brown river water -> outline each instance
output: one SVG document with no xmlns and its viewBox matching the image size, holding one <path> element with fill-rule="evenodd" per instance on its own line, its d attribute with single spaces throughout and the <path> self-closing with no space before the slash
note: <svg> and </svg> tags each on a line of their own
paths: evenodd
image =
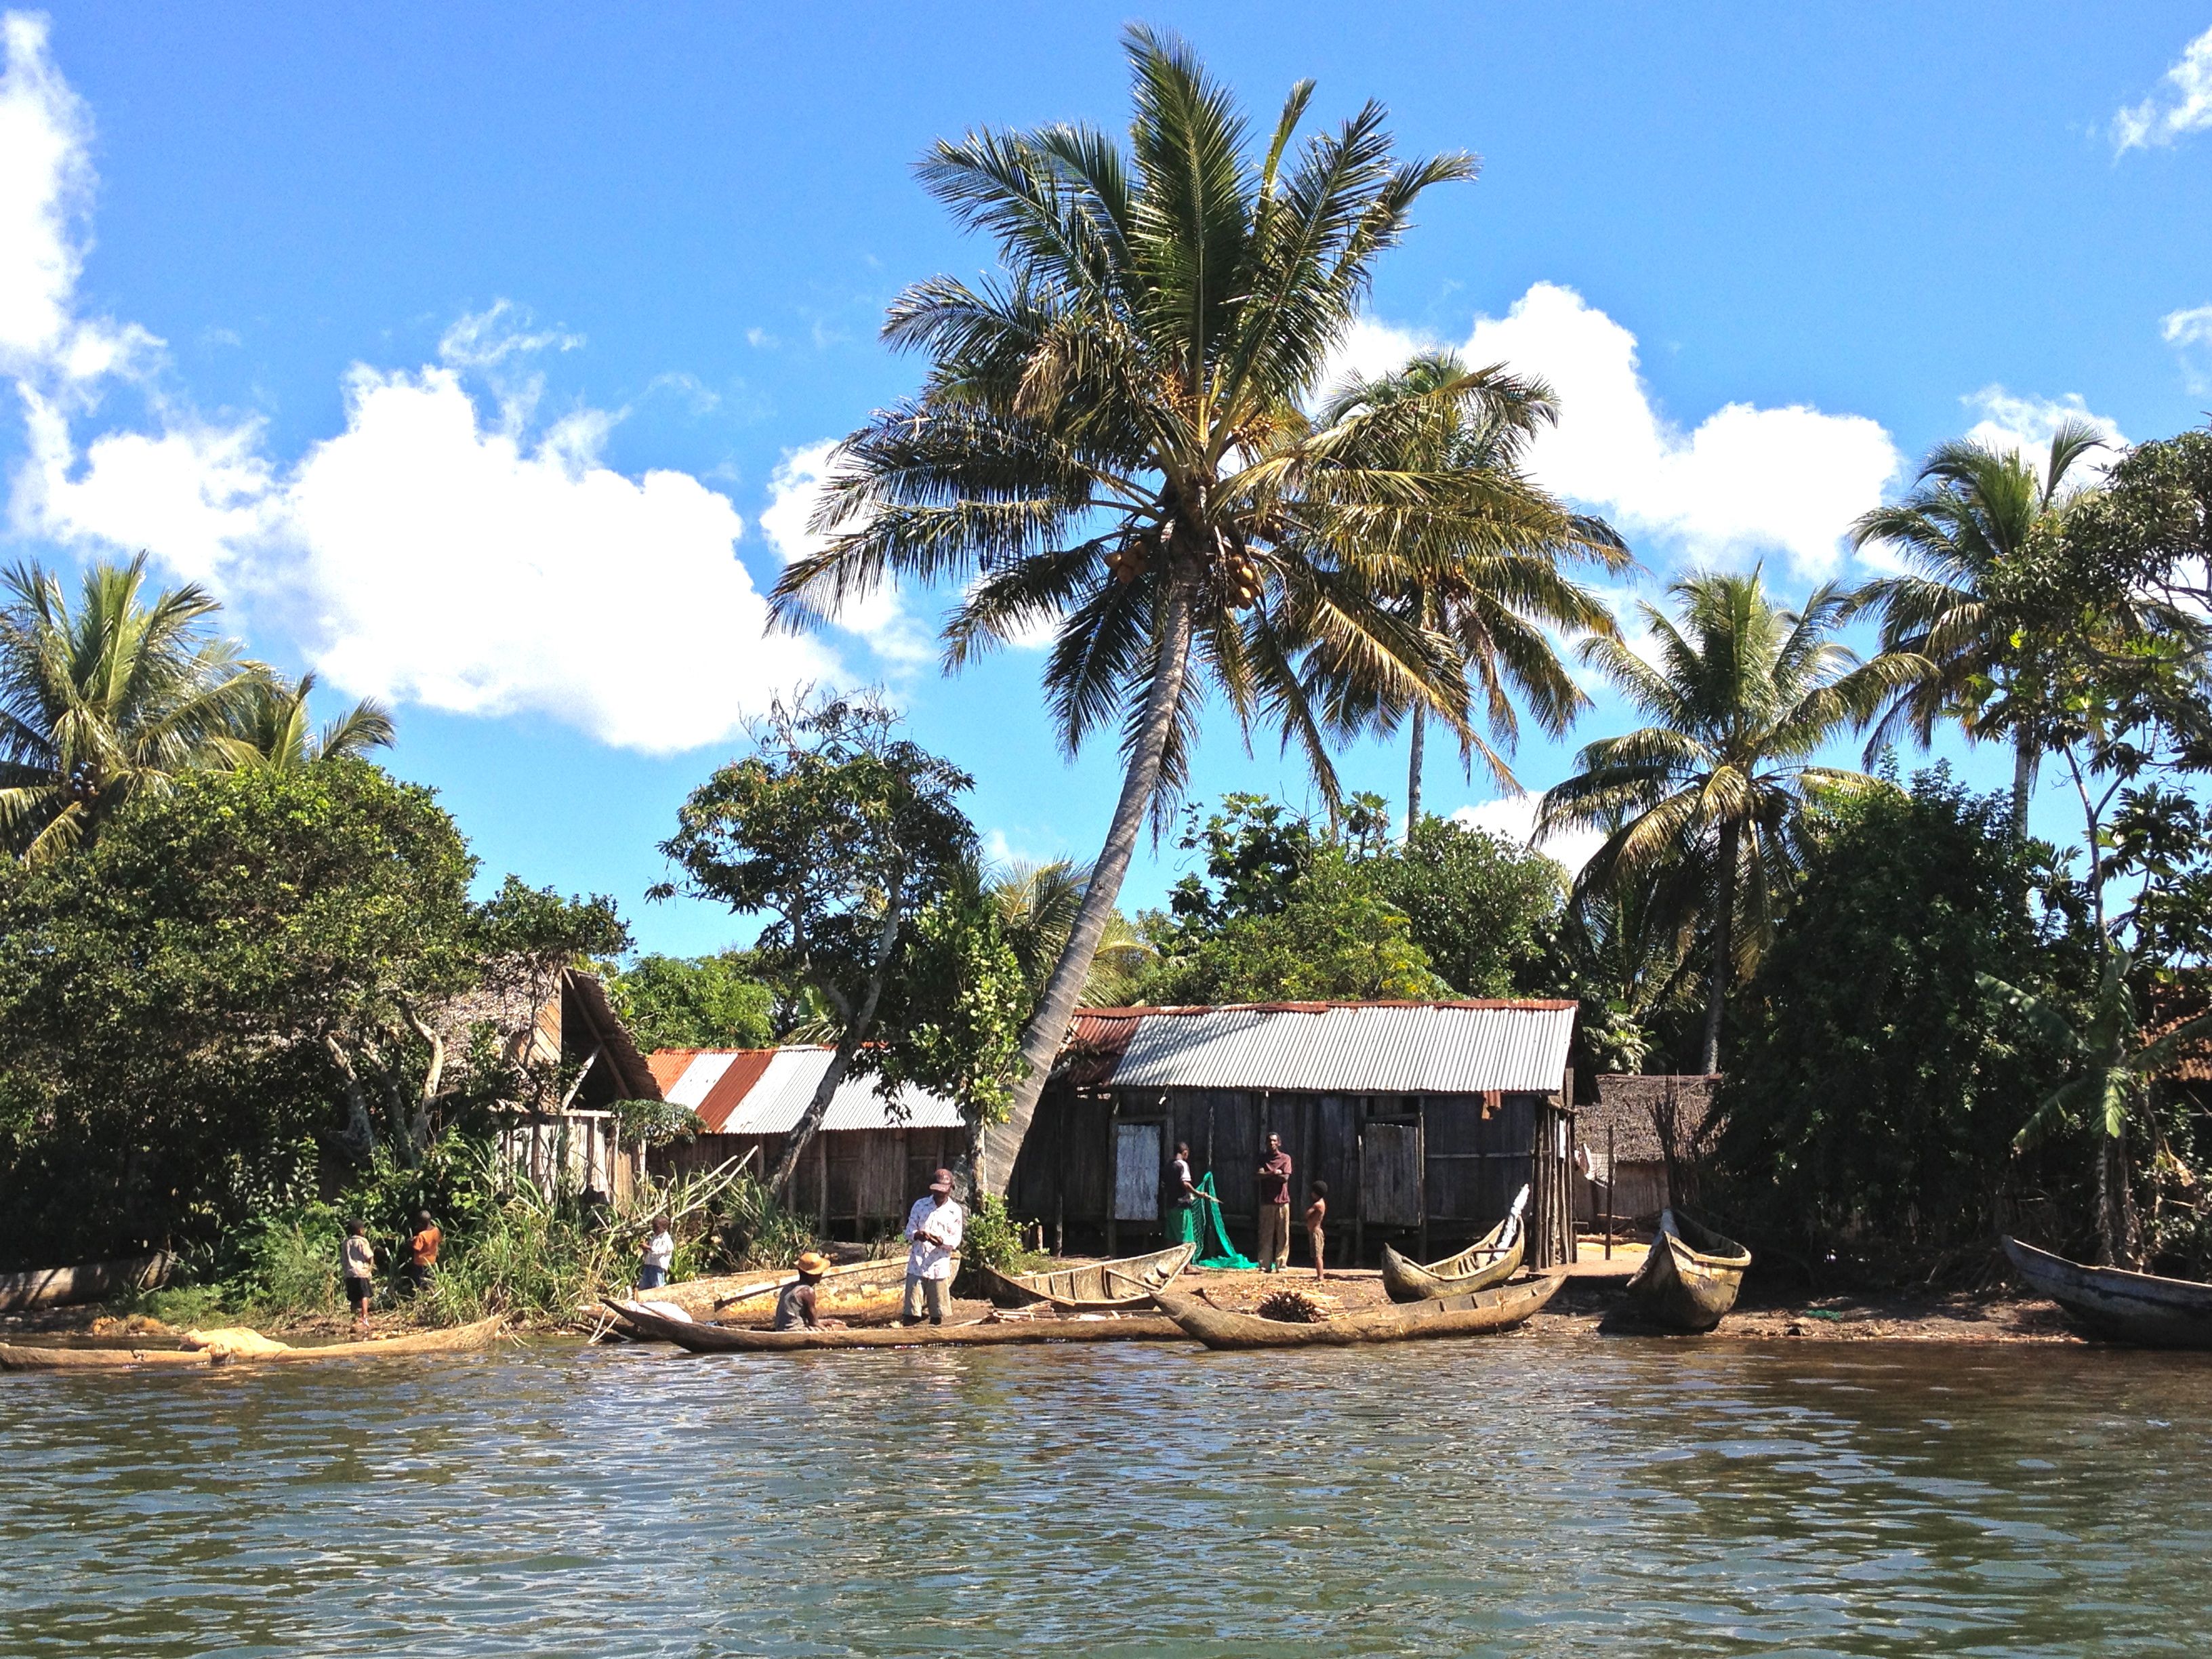
<svg viewBox="0 0 2212 1659">
<path fill-rule="evenodd" d="M 2212 1358 L 2070 1349 L 1520 1337 L 1271 1357 L 1145 1346 L 705 1358 L 550 1342 L 477 1357 L 130 1377 L 0 1376 L 0 1653 L 10 1655 L 1867 1655 L 2185 1654 L 2212 1644 Z"/>
</svg>

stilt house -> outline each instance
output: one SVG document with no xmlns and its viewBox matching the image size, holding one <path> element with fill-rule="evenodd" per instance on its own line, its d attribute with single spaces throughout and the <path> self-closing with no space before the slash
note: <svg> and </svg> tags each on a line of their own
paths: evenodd
<svg viewBox="0 0 2212 1659">
<path fill-rule="evenodd" d="M 951 1166 L 966 1146 L 966 1127 L 956 1103 L 928 1091 L 908 1086 L 886 1100 L 872 1077 L 847 1077 L 837 1088 L 823 1123 L 802 1158 L 792 1190 L 793 1208 L 812 1209 L 826 1237 L 864 1238 L 896 1231 L 937 1168 Z M 655 1150 L 652 1165 L 671 1170 L 703 1169 L 749 1158 L 751 1170 L 763 1175 L 775 1166 L 831 1061 L 831 1048 L 811 1046 L 749 1050 L 659 1050 L 649 1060 L 665 1099 L 695 1110 L 704 1127 L 695 1139 Z"/>
<path fill-rule="evenodd" d="M 1323 1003 L 1081 1010 L 1012 1174 L 1007 1200 L 1015 1215 L 1041 1222 L 1054 1249 L 1129 1252 L 1159 1235 L 1162 1182 L 1176 1141 L 1189 1142 L 1196 1173 L 1213 1171 L 1231 1240 L 1249 1249 L 1256 1225 L 1256 1173 L 1269 1132 L 1279 1133 L 1294 1164 L 1294 1208 L 1302 1208 L 1312 1178 L 1328 1182 L 1331 1249 L 1342 1260 L 1374 1261 L 1386 1239 L 1427 1257 L 1475 1238 L 1503 1218 L 1522 1184 L 1531 1187 L 1529 1261 L 1539 1266 L 1572 1259 L 1573 1095 L 1565 1062 L 1577 1005 L 1571 1001 L 1474 1000 L 1431 1003 Z"/>
</svg>

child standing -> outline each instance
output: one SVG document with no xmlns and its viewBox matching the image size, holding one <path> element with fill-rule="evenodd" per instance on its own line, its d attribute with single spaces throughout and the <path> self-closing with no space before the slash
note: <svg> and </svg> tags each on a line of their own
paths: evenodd
<svg viewBox="0 0 2212 1659">
<path fill-rule="evenodd" d="M 368 1328 L 368 1310 L 372 1293 L 376 1256 L 364 1223 L 358 1220 L 351 1222 L 341 1251 L 345 1296 L 353 1310 L 356 1330 L 366 1331 Z"/>
<path fill-rule="evenodd" d="M 1317 1279 L 1325 1279 L 1325 1228 L 1328 1188 L 1325 1181 L 1315 1180 L 1310 1186 L 1310 1202 L 1304 1212 L 1304 1218 Z"/>
<path fill-rule="evenodd" d="M 653 1218 L 651 1233 L 643 1249 L 636 1283 L 641 1290 L 658 1289 L 666 1285 L 675 1250 L 671 1218 L 665 1213 Z"/>
</svg>

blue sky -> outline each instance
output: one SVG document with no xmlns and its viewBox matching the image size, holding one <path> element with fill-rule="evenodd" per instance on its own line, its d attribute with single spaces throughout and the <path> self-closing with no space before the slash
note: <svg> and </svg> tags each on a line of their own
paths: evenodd
<svg viewBox="0 0 2212 1659">
<path fill-rule="evenodd" d="M 799 540 L 823 445 L 912 386 L 919 370 L 876 342 L 883 306 L 908 281 L 987 263 L 915 186 L 910 165 L 932 139 L 975 125 L 1126 118 L 1118 30 L 1133 15 L 1183 32 L 1264 118 L 1297 77 L 1318 77 L 1317 119 L 1382 100 L 1404 149 L 1479 151 L 1481 182 L 1431 196 L 1406 246 L 1389 257 L 1346 362 L 1378 368 L 1417 343 L 1449 343 L 1553 379 L 1566 416 L 1537 461 L 1546 480 L 1622 525 L 1656 585 L 1683 567 L 1759 562 L 1785 590 L 1869 574 L 1837 541 L 1850 515 L 1905 486 L 1912 457 L 1959 433 L 2032 443 L 2071 409 L 2134 441 L 2179 430 L 2212 404 L 2212 5 L 1866 7 L 1767 15 L 1738 7 L 914 7 L 368 9 L 92 4 L 9 15 L 0 110 L 0 553 L 66 563 L 145 546 L 166 575 L 213 583 L 258 654 L 397 708 L 396 772 L 436 786 L 495 877 L 613 893 L 648 948 L 691 951 L 746 938 L 750 926 L 703 905 L 642 903 L 676 807 L 772 690 L 809 678 L 888 684 L 921 739 L 975 773 L 973 815 L 997 848 L 1030 857 L 1095 852 L 1118 781 L 1109 750 L 1065 763 L 1038 708 L 1036 654 L 1018 651 L 948 682 L 930 657 L 931 595 L 887 598 L 817 640 L 762 639 L 760 597 Z M 1297 768 L 1213 723 L 1195 782 L 1306 798 Z M 1527 813 L 1436 757 L 1428 798 L 1507 825 Z M 1524 743 L 1516 770 L 1537 789 L 1562 775 L 1571 744 L 1623 725 L 1604 696 L 1565 746 Z M 1402 755 L 1371 745 L 1346 757 L 1354 784 L 1402 792 Z M 1174 872 L 1172 852 L 1135 870 L 1124 903 L 1154 902 Z"/>
</svg>

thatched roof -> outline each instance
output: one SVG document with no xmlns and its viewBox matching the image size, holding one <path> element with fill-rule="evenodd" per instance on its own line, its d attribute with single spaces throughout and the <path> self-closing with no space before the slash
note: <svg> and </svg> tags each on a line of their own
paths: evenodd
<svg viewBox="0 0 2212 1659">
<path fill-rule="evenodd" d="M 1578 1139 L 1594 1152 L 1603 1153 L 1610 1128 L 1613 1158 L 1622 1163 L 1664 1162 L 1664 1137 L 1671 1127 L 1679 1154 L 1696 1158 L 1707 1150 L 1709 1118 L 1720 1076 L 1688 1074 L 1602 1074 L 1596 1079 L 1598 1103 L 1579 1111 L 1577 1127 Z"/>
</svg>

